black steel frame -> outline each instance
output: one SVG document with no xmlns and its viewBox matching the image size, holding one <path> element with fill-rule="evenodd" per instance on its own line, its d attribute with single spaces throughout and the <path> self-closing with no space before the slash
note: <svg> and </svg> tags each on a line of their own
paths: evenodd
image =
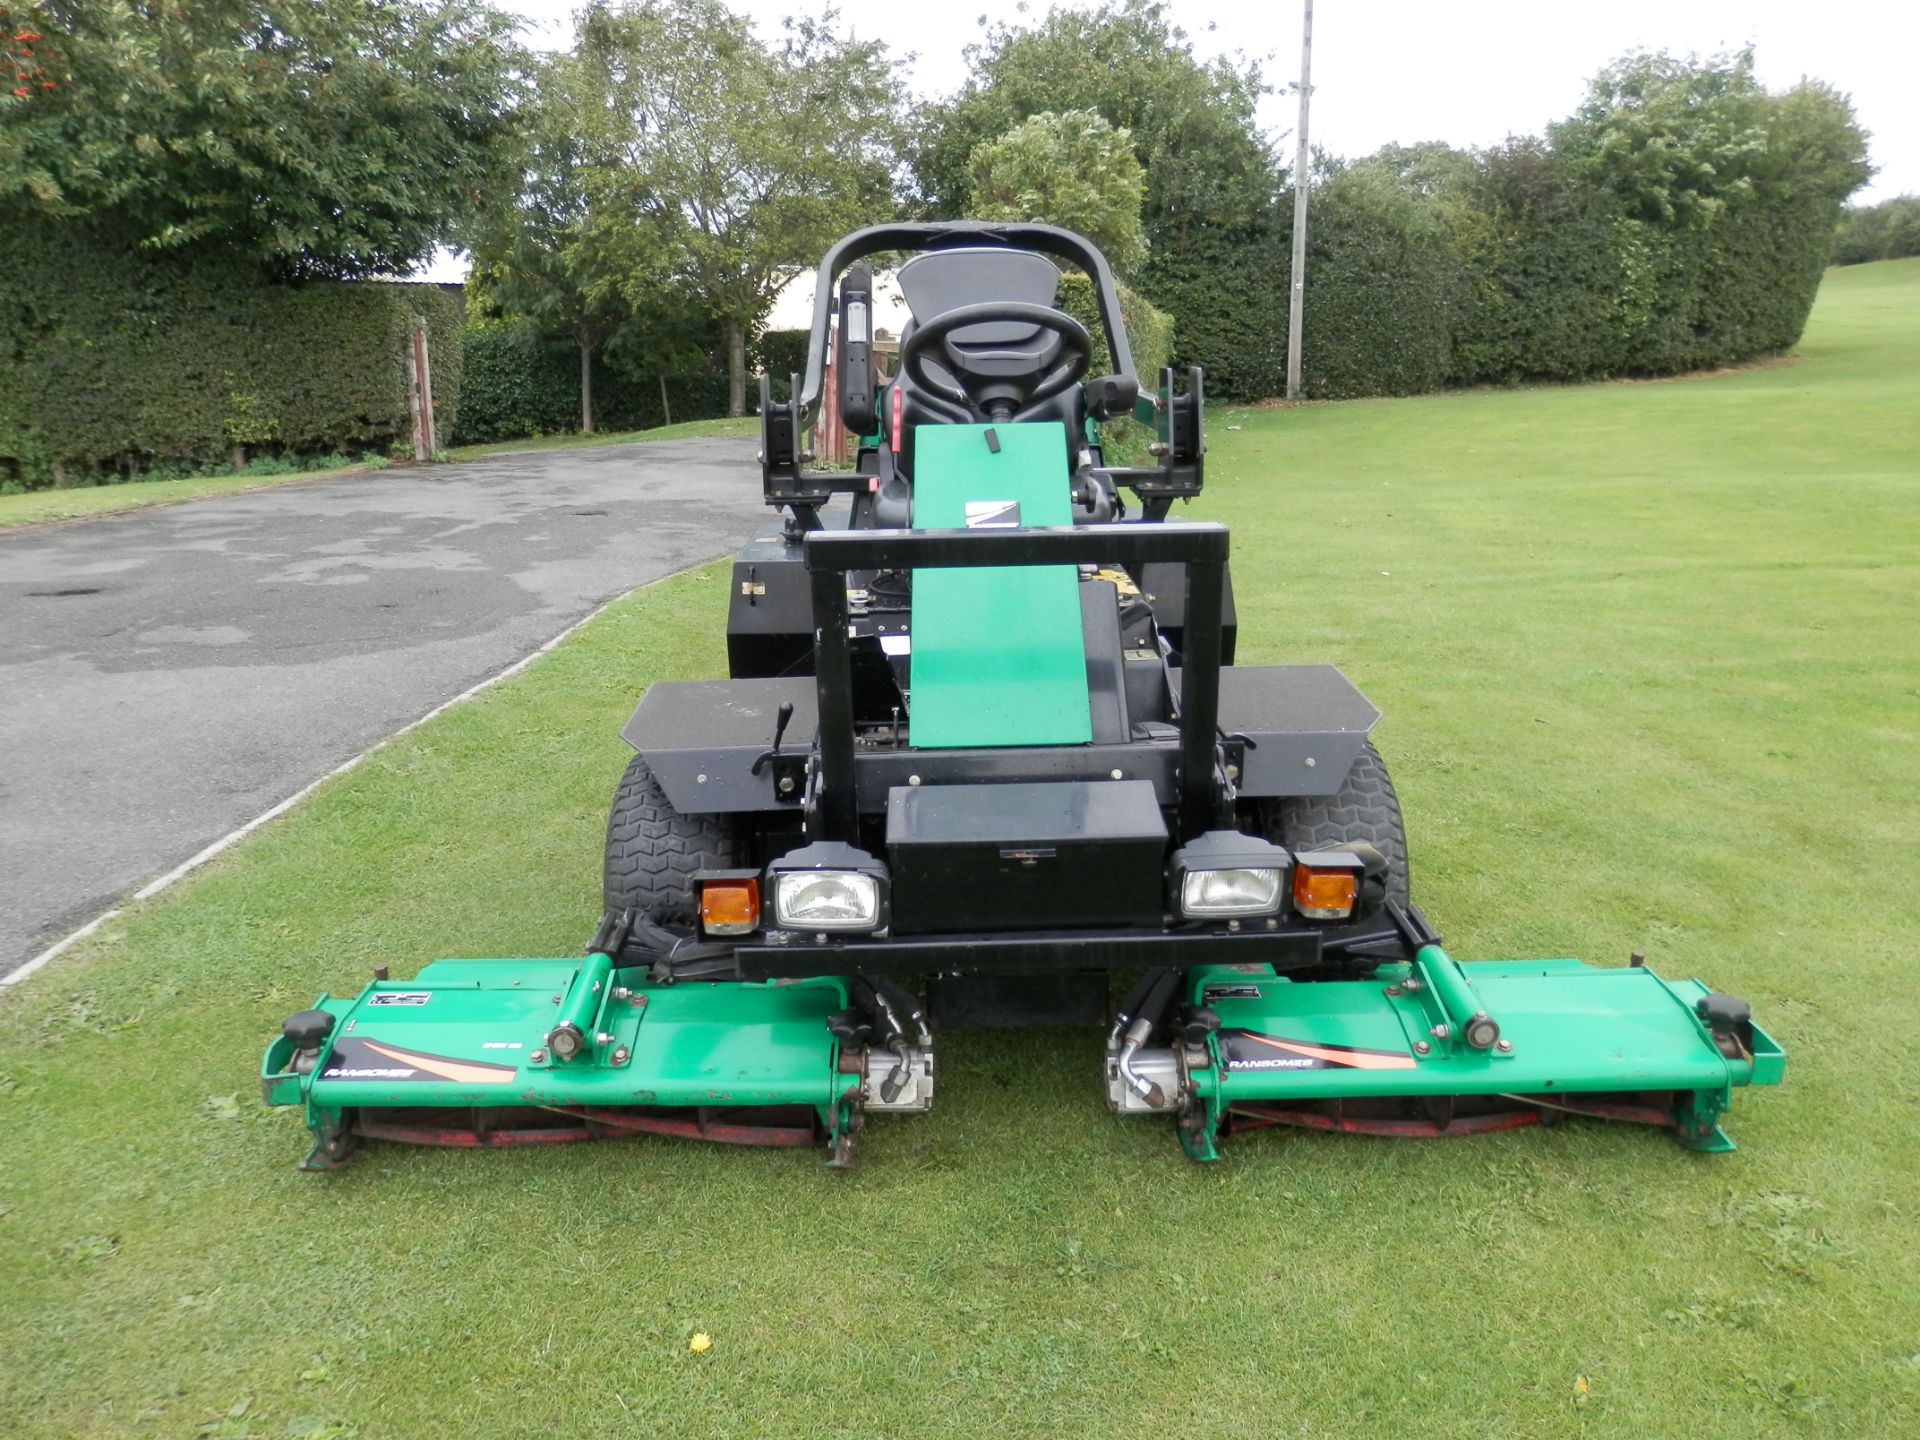
<svg viewBox="0 0 1920 1440">
<path fill-rule="evenodd" d="M 807 369 L 797 397 L 799 428 L 805 430 L 815 418 L 823 386 L 828 332 L 837 276 L 855 261 L 890 251 L 934 251 L 966 246 L 987 246 L 1041 252 L 1079 265 L 1092 280 L 1115 374 L 1132 375 L 1134 369 L 1114 278 L 1103 253 L 1084 238 L 1065 229 L 1042 224 L 954 221 L 886 224 L 866 228 L 843 237 L 824 257 L 818 271 Z"/>
<path fill-rule="evenodd" d="M 1122 970 L 1241 963 L 1269 964 L 1282 973 L 1314 968 L 1325 958 L 1322 933 L 1305 927 L 1270 931 L 1260 928 L 1235 934 L 1216 931 L 1073 931 L 1020 934 L 986 932 L 897 939 L 848 938 L 815 942 L 799 936 L 784 944 L 768 944 L 760 937 L 736 947 L 734 954 L 741 979 L 786 979 L 866 973 L 910 976 L 962 971 L 977 974 L 1034 974 L 1076 970 Z"/>
<path fill-rule="evenodd" d="M 1128 566 L 1167 562 L 1184 566 L 1186 590 L 1178 772 L 1177 824 L 1180 840 L 1190 839 L 1219 823 L 1222 804 L 1216 773 L 1224 579 L 1230 541 L 1226 527 L 1212 522 L 1161 522 L 1157 523 L 1023 529 L 1010 531 L 926 530 L 814 531 L 805 535 L 804 556 L 810 578 L 817 646 L 816 675 L 820 766 L 815 785 L 819 837 L 857 844 L 859 810 L 846 574 L 853 571 L 1119 563 Z"/>
<path fill-rule="evenodd" d="M 1076 264 L 1091 278 L 1114 374 L 1128 377 L 1135 373 L 1116 283 L 1104 255 L 1086 239 L 1068 230 L 1043 224 L 956 221 L 889 224 L 869 227 L 846 236 L 827 252 L 818 270 L 806 372 L 795 376 L 789 402 L 775 404 L 769 375 L 759 376 L 763 486 L 766 504 L 791 509 L 790 535 L 818 529 L 818 508 L 837 495 L 865 491 L 870 475 L 803 469 L 803 445 L 817 417 L 824 381 L 830 322 L 838 275 L 860 259 L 893 251 L 936 252 L 945 249 L 979 246 L 1034 251 Z M 1109 469 L 1110 478 L 1138 494 L 1149 520 L 1164 519 L 1172 500 L 1199 494 L 1203 481 L 1203 382 L 1199 367 L 1189 369 L 1187 395 L 1175 397 L 1172 369 L 1161 369 L 1159 399 L 1141 396 L 1134 417 L 1155 427 L 1162 459 L 1158 467 Z"/>
</svg>

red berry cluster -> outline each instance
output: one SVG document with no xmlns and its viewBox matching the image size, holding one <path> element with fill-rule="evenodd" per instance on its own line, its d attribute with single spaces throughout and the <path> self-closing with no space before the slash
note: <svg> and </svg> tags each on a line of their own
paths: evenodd
<svg viewBox="0 0 1920 1440">
<path fill-rule="evenodd" d="M 24 17 L 16 23 L 8 6 L 0 3 L 0 84 L 10 75 L 12 82 L 11 94 L 14 99 L 23 101 L 31 98 L 35 91 L 51 91 L 57 87 L 38 62 L 33 47 L 42 40 L 42 34 Z"/>
</svg>

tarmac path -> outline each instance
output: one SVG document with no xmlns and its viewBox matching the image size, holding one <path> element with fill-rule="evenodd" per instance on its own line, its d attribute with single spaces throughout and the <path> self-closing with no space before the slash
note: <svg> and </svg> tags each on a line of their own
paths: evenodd
<svg viewBox="0 0 1920 1440">
<path fill-rule="evenodd" d="M 0 535 L 0 975 L 407 723 L 523 657 L 615 595 L 733 550 L 764 517 L 752 440 L 712 438 L 518 454 L 452 466 L 402 469 L 309 482 Z"/>
</svg>

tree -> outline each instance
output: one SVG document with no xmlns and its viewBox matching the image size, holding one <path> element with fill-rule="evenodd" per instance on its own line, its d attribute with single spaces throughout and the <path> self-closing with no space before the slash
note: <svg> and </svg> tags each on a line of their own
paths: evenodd
<svg viewBox="0 0 1920 1440">
<path fill-rule="evenodd" d="M 972 75 L 956 97 L 925 112 L 913 160 L 921 210 L 934 216 L 960 216 L 971 203 L 973 149 L 1043 112 L 1090 109 L 1130 135 L 1144 173 L 1142 223 L 1149 252 L 1136 281 L 1151 301 L 1175 317 L 1175 364 L 1205 363 L 1211 389 L 1227 395 L 1255 396 L 1275 393 L 1284 345 L 1285 265 L 1270 243 L 1282 172 L 1256 120 L 1255 107 L 1266 88 L 1257 65 L 1242 59 L 1201 60 L 1156 0 L 1110 0 L 1094 10 L 1055 9 L 1029 28 L 995 25 L 968 54 Z"/>
<path fill-rule="evenodd" d="M 1614 190 L 1630 218 L 1663 225 L 1701 226 L 1750 199 L 1818 198 L 1835 208 L 1870 177 L 1865 140 L 1843 95 L 1817 82 L 1806 82 L 1780 95 L 1769 94 L 1756 78 L 1750 47 L 1731 55 L 1680 58 L 1661 53 L 1630 55 L 1607 66 L 1591 83 L 1588 96 L 1572 118 L 1549 128 L 1552 147 L 1580 177 Z"/>
<path fill-rule="evenodd" d="M 1117 271 L 1128 272 L 1145 257 L 1146 245 L 1140 221 L 1144 174 L 1128 131 L 1116 128 L 1092 110 L 1033 115 L 997 139 L 976 146 L 969 157 L 973 199 L 971 213 L 977 218 L 1048 222 L 1070 228 L 1094 241 Z"/>
<path fill-rule="evenodd" d="M 1901 196 L 1870 206 L 1851 206 L 1842 213 L 1834 244 L 1832 258 L 1835 264 L 1845 265 L 1920 255 L 1920 196 Z"/>
<path fill-rule="evenodd" d="M 844 232 L 892 214 L 892 166 L 900 132 L 899 87 L 883 43 L 836 37 L 832 10 L 817 20 L 787 20 L 778 44 L 762 45 L 745 22 L 714 0 L 642 0 L 619 8 L 597 5 L 582 14 L 576 54 L 588 197 L 597 244 L 622 272 L 624 292 L 636 313 L 697 299 L 723 326 L 728 357 L 730 414 L 745 411 L 745 341 L 793 265 L 809 263 Z"/>
<path fill-rule="evenodd" d="M 516 181 L 496 194 L 473 233 L 471 289 L 476 309 L 499 312 L 544 334 L 564 333 L 579 351 L 580 431 L 594 433 L 593 360 L 595 352 L 627 322 L 629 311 L 623 290 L 622 256 L 608 254 L 605 240 L 611 228 L 596 221 L 586 180 L 587 154 L 581 135 L 584 121 L 575 84 L 577 63 L 566 56 L 543 66 L 515 161 Z"/>
<path fill-rule="evenodd" d="M 493 184 L 516 104 L 521 53 L 511 40 L 513 21 L 478 0 L 327 0 L 200 0 L 178 5 L 116 3 L 112 0 L 43 0 L 8 20 L 10 34 L 33 33 L 34 82 L 0 94 L 0 206 L 53 217 L 89 216 L 110 224 L 140 249 L 176 249 L 207 241 L 257 258 L 284 274 L 346 277 L 404 271 L 455 230 Z"/>
</svg>

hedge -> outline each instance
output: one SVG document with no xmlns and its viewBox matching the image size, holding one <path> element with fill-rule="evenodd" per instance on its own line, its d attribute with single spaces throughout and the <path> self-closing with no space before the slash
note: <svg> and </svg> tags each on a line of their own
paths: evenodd
<svg viewBox="0 0 1920 1440">
<path fill-rule="evenodd" d="M 580 429 L 579 352 L 571 340 L 545 338 L 521 323 L 491 318 L 468 325 L 463 333 L 466 367 L 456 444 L 486 443 L 546 434 L 575 433 Z M 596 431 L 610 433 L 650 428 L 666 423 L 659 376 L 633 375 L 603 352 L 593 357 L 593 406 Z M 717 356 L 705 367 L 676 372 L 666 378 L 666 399 L 674 422 L 715 417 L 726 413 L 726 374 Z"/>
<path fill-rule="evenodd" d="M 1123 282 L 1117 285 L 1122 321 L 1126 329 L 1135 373 L 1145 395 L 1156 392 L 1161 370 L 1170 363 L 1174 329 L 1172 319 Z M 1086 326 L 1095 345 L 1091 373 L 1100 374 L 1106 366 L 1107 344 L 1091 280 L 1083 274 L 1071 273 L 1062 276 L 1056 304 Z M 1129 418 L 1102 424 L 1102 457 L 1110 464 L 1147 464 L 1146 447 L 1152 437 L 1148 428 Z"/>
<path fill-rule="evenodd" d="M 1875 205 L 1850 207 L 1843 212 L 1835 240 L 1832 258 L 1834 264 L 1845 265 L 1920 256 L 1920 196 L 1907 195 L 1887 200 Z"/>
<path fill-rule="evenodd" d="M 791 375 L 802 374 L 806 371 L 811 334 L 809 329 L 767 330 L 760 335 L 758 368 L 768 374 L 778 398 L 785 399 L 791 384 Z M 757 400 L 750 396 L 750 403 L 757 404 Z"/>
<path fill-rule="evenodd" d="M 0 292 L 14 299 L 0 315 L 0 482 L 27 487 L 132 477 L 155 466 L 222 466 L 239 444 L 255 455 L 295 459 L 346 451 L 383 450 L 410 434 L 404 354 L 413 316 L 427 320 L 441 435 L 449 437 L 457 426 L 462 370 L 460 299 L 436 286 L 368 283 L 271 284 L 249 264 L 216 253 L 136 254 L 77 224 L 14 225 L 0 254 Z"/>
<path fill-rule="evenodd" d="M 1363 169 L 1337 175 L 1318 193 L 1308 233 L 1308 288 L 1302 351 L 1303 383 L 1308 397 L 1323 399 L 1420 393 L 1438 388 L 1447 378 L 1461 288 L 1461 268 L 1434 213 L 1388 177 Z M 1281 235 L 1291 256 L 1291 217 Z M 1275 317 L 1283 338 L 1288 324 L 1284 311 Z"/>
<path fill-rule="evenodd" d="M 1140 276 L 1141 289 L 1162 311 L 1173 317 L 1173 358 L 1180 367 L 1201 364 L 1206 370 L 1208 393 L 1219 397 L 1252 400 L 1279 394 L 1284 388 L 1288 270 L 1287 232 L 1272 221 L 1231 228 L 1196 228 L 1153 250 Z"/>
<path fill-rule="evenodd" d="M 1483 158 L 1479 201 L 1500 243 L 1458 256 L 1461 303 L 1446 380 L 1455 384 L 1579 381 L 1620 374 L 1661 375 L 1713 367 L 1788 349 L 1801 335 L 1829 253 L 1835 204 L 1829 196 L 1803 195 L 1725 207 L 1697 226 L 1663 226 L 1627 215 L 1613 195 L 1580 186 L 1543 152 L 1514 147 Z"/>
</svg>

